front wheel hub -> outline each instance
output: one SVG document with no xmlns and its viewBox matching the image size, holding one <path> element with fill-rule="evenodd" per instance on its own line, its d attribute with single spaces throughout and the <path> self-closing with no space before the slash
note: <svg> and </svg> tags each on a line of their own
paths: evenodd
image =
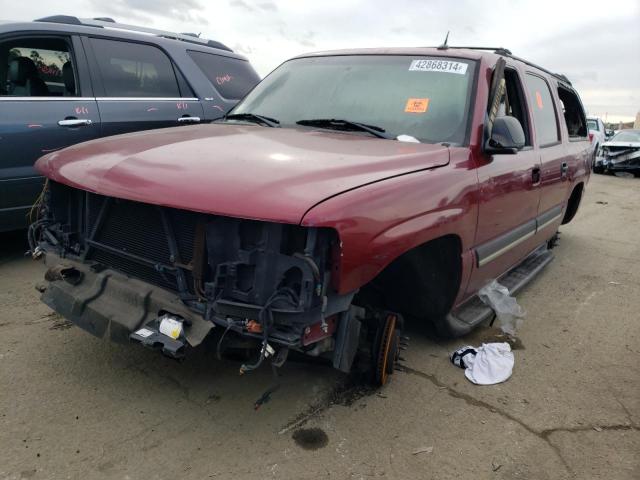
<svg viewBox="0 0 640 480">
<path fill-rule="evenodd" d="M 389 375 L 393 374 L 399 355 L 399 342 L 401 322 L 397 314 L 388 313 L 381 322 L 379 334 L 377 335 L 374 362 L 374 381 L 378 386 L 382 386 L 387 383 Z"/>
</svg>

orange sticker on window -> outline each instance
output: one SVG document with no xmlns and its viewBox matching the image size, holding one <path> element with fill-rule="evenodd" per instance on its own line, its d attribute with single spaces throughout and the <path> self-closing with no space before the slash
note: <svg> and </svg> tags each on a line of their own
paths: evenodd
<svg viewBox="0 0 640 480">
<path fill-rule="evenodd" d="M 429 103 L 429 98 L 409 98 L 406 104 L 404 112 L 409 113 L 424 113 L 427 111 Z"/>
<path fill-rule="evenodd" d="M 539 109 L 543 109 L 543 101 L 540 92 L 536 91 L 535 95 L 536 97 L 536 102 Z"/>
</svg>

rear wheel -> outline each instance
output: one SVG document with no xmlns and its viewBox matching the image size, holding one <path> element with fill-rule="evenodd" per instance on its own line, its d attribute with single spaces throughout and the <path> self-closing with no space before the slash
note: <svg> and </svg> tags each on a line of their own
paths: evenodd
<svg viewBox="0 0 640 480">
<path fill-rule="evenodd" d="M 562 225 L 569 223 L 573 219 L 577 212 L 580 205 L 584 187 L 582 183 L 576 185 L 569 198 L 565 212 L 565 214 L 562 221 Z"/>
</svg>

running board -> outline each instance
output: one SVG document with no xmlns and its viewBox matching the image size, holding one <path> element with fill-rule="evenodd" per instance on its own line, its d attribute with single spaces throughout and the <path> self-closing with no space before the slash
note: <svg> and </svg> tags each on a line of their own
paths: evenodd
<svg viewBox="0 0 640 480">
<path fill-rule="evenodd" d="M 548 264 L 553 260 L 554 256 L 552 252 L 547 249 L 546 245 L 536 250 L 526 258 L 518 265 L 498 279 L 499 283 L 508 288 L 511 295 L 515 295 L 525 286 Z M 449 314 L 451 321 L 457 321 L 470 326 L 475 326 L 488 319 L 493 316 L 493 311 L 490 307 L 483 303 L 476 294 L 466 302 Z"/>
</svg>

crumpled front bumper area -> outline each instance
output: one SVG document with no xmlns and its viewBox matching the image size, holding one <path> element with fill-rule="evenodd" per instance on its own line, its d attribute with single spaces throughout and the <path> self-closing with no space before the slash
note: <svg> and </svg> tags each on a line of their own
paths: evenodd
<svg viewBox="0 0 640 480">
<path fill-rule="evenodd" d="M 198 346 L 213 327 L 212 323 L 205 320 L 195 312 L 185 307 L 176 294 L 108 269 L 96 271 L 89 266 L 48 252 L 45 258 L 49 281 L 46 289 L 42 294 L 41 300 L 55 311 L 81 328 L 102 339 L 107 334 L 112 341 L 119 343 L 128 343 L 130 333 L 153 321 L 166 311 L 185 319 L 184 335 L 190 346 Z M 65 270 L 72 269 L 76 272 L 72 279 L 55 273 L 63 270 L 63 265 Z"/>
<path fill-rule="evenodd" d="M 617 171 L 621 171 L 640 172 L 640 148 L 636 147 L 603 147 L 595 161 L 594 167 L 614 172 Z"/>
</svg>

